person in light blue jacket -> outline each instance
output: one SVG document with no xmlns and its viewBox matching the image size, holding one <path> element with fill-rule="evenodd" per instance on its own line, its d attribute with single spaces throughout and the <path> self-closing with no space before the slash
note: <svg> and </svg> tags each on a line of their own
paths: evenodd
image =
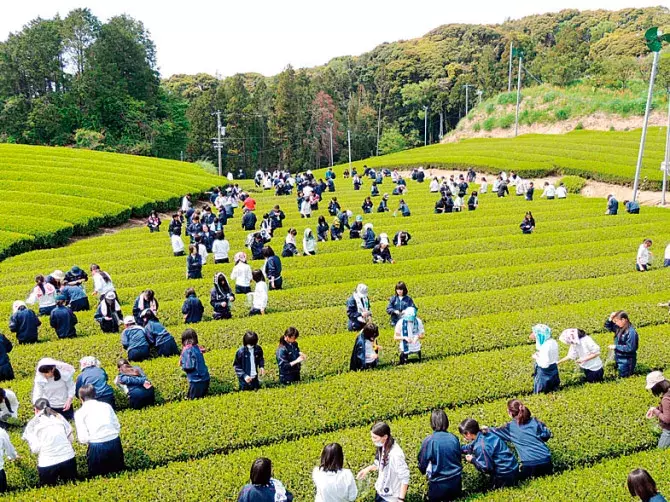
<svg viewBox="0 0 670 502">
<path fill-rule="evenodd" d="M 500 427 L 482 428 L 486 434 L 493 434 L 505 441 L 513 443 L 521 464 L 519 480 L 552 474 L 553 469 L 551 453 L 546 443 L 553 435 L 545 424 L 533 417 L 530 411 L 520 400 L 513 399 L 508 401 L 507 406 L 508 414 L 513 420 Z"/>
<path fill-rule="evenodd" d="M 116 408 L 115 403 L 114 391 L 108 383 L 108 376 L 105 371 L 101 366 L 100 361 L 94 357 L 90 356 L 86 356 L 80 360 L 80 366 L 81 372 L 77 378 L 75 384 L 75 395 L 79 397 L 79 390 L 85 385 L 92 385 L 96 393 L 96 400 L 107 403 L 114 409 Z"/>
<path fill-rule="evenodd" d="M 132 361 L 140 362 L 149 358 L 150 356 L 150 350 L 145 329 L 141 326 L 136 325 L 135 320 L 133 316 L 126 316 L 124 319 L 124 324 L 125 328 L 121 335 L 121 343 L 123 347 L 128 353 L 128 359 Z"/>
<path fill-rule="evenodd" d="M 462 473 L 461 450 L 458 438 L 447 430 L 449 426 L 449 421 L 445 412 L 440 409 L 434 409 L 431 414 L 430 424 L 434 432 L 423 440 L 418 456 L 418 467 L 421 473 L 427 476 L 428 482 L 427 502 L 443 502 L 455 500 L 462 495 Z"/>
</svg>

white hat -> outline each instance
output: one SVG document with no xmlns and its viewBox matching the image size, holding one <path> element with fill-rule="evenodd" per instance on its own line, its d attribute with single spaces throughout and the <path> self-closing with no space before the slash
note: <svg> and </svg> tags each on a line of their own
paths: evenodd
<svg viewBox="0 0 670 502">
<path fill-rule="evenodd" d="M 661 371 L 653 371 L 647 375 L 646 380 L 646 390 L 650 390 L 656 385 L 666 380 L 664 376 Z"/>
<path fill-rule="evenodd" d="M 124 325 L 129 325 L 136 324 L 135 318 L 131 315 L 127 315 L 129 316 L 125 316 L 123 320 Z"/>
<path fill-rule="evenodd" d="M 115 300 L 116 298 L 116 294 L 114 291 L 110 291 L 105 294 L 105 299 L 110 300 Z"/>
<path fill-rule="evenodd" d="M 63 280 L 65 276 L 63 272 L 60 270 L 56 270 L 52 272 L 51 276 L 55 279 L 59 281 L 61 281 Z"/>
</svg>

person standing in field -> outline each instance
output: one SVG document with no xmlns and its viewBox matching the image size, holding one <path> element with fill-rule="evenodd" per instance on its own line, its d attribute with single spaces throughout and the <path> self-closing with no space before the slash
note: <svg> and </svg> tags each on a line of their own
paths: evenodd
<svg viewBox="0 0 670 502">
<path fill-rule="evenodd" d="M 591 337 L 586 334 L 582 329 L 565 329 L 561 334 L 559 340 L 569 346 L 569 351 L 566 357 L 558 361 L 559 365 L 569 360 L 575 361 L 580 367 L 584 373 L 586 382 L 591 383 L 595 383 L 603 381 L 604 373 L 604 368 L 603 363 L 600 357 L 600 348 Z"/>
<path fill-rule="evenodd" d="M 614 333 L 614 343 L 608 347 L 614 352 L 619 377 L 623 378 L 628 377 L 633 375 L 636 364 L 639 341 L 639 337 L 635 327 L 631 323 L 628 315 L 624 310 L 611 313 L 604 325 L 605 329 Z"/>
<path fill-rule="evenodd" d="M 252 270 L 247 261 L 247 255 L 243 252 L 239 252 L 235 254 L 234 259 L 235 264 L 231 272 L 231 280 L 235 281 L 235 294 L 245 294 L 251 292 L 250 284 L 252 279 Z"/>
<path fill-rule="evenodd" d="M 354 477 L 350 469 L 343 469 L 344 463 L 344 456 L 342 448 L 339 443 L 330 443 L 324 447 L 321 454 L 320 465 L 314 468 L 312 473 L 312 477 L 316 490 L 315 502 L 354 502 L 358 495 L 358 491 Z"/>
<path fill-rule="evenodd" d="M 645 239 L 638 249 L 636 260 L 636 270 L 640 272 L 644 272 L 649 270 L 651 264 L 652 254 L 649 249 L 652 245 L 652 240 L 648 239 Z"/>
<path fill-rule="evenodd" d="M 360 331 L 364 327 L 366 323 L 370 321 L 372 317 L 372 313 L 368 296 L 368 288 L 365 284 L 361 283 L 356 288 L 354 292 L 347 301 L 346 305 L 348 321 L 348 331 Z"/>
<path fill-rule="evenodd" d="M 379 357 L 378 353 L 379 349 L 376 341 L 379 336 L 379 331 L 377 326 L 372 323 L 367 323 L 363 328 L 357 337 L 355 342 L 350 361 L 350 370 L 354 371 L 374 368 L 378 365 Z"/>
<path fill-rule="evenodd" d="M 560 385 L 560 379 L 558 370 L 559 352 L 558 345 L 551 335 L 551 330 L 546 324 L 537 324 L 532 327 L 530 339 L 535 341 L 536 352 L 532 356 L 535 362 L 534 377 L 534 384 L 533 393 L 548 393 L 557 389 Z"/>
<path fill-rule="evenodd" d="M 299 334 L 298 330 L 294 327 L 288 327 L 279 340 L 279 345 L 276 351 L 276 358 L 279 369 L 279 381 L 283 384 L 289 384 L 300 381 L 301 363 L 306 360 L 306 355 L 300 351 L 297 341 Z"/>
<path fill-rule="evenodd" d="M 653 371 L 647 375 L 646 382 L 646 389 L 651 391 L 654 396 L 661 397 L 661 401 L 658 407 L 652 407 L 647 411 L 646 418 L 651 419 L 657 418 L 662 432 L 658 444 L 658 448 L 663 449 L 670 448 L 670 383 L 660 371 Z"/>
<path fill-rule="evenodd" d="M 188 328 L 182 333 L 182 352 L 180 358 L 180 366 L 185 373 L 189 384 L 187 399 L 191 400 L 202 398 L 208 393 L 210 382 L 210 375 L 203 356 L 204 348 L 200 347 L 198 343 L 198 338 L 195 330 Z"/>
<path fill-rule="evenodd" d="M 259 343 L 258 334 L 253 331 L 247 331 L 243 337 L 243 344 L 236 352 L 233 365 L 236 374 L 238 378 L 240 390 L 256 390 L 260 388 L 260 382 L 259 378 L 265 375 L 263 350 Z"/>
<path fill-rule="evenodd" d="M 614 194 L 610 194 L 607 198 L 607 209 L 605 214 L 608 215 L 617 215 L 618 211 L 618 201 L 615 197 Z"/>
<path fill-rule="evenodd" d="M 390 317 L 390 326 L 395 327 L 404 310 L 410 307 L 414 307 L 416 310 L 416 306 L 413 300 L 408 294 L 408 289 L 404 281 L 399 281 L 395 287 L 395 294 L 389 300 L 386 310 Z"/>
</svg>

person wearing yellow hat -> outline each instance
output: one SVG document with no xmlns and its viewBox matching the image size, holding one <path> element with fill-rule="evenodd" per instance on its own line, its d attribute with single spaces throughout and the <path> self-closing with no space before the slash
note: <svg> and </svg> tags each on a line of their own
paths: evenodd
<svg viewBox="0 0 670 502">
<path fill-rule="evenodd" d="M 651 407 L 646 414 L 646 418 L 650 419 L 657 418 L 662 432 L 657 447 L 663 449 L 670 448 L 670 383 L 660 371 L 653 371 L 646 376 L 646 389 L 651 391 L 656 396 L 661 396 L 661 401 L 658 407 Z"/>
</svg>

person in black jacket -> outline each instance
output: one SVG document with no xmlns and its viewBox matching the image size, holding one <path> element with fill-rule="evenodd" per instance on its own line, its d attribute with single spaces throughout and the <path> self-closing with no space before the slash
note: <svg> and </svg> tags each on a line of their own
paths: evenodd
<svg viewBox="0 0 670 502">
<path fill-rule="evenodd" d="M 103 297 L 98 306 L 93 319 L 100 324 L 101 330 L 105 333 L 118 333 L 123 316 L 119 302 L 118 302 L 115 291 L 110 291 Z"/>
<path fill-rule="evenodd" d="M 297 342 L 297 338 L 299 334 L 298 330 L 294 327 L 289 327 L 279 340 L 279 345 L 276 351 L 276 357 L 279 369 L 279 379 L 281 384 L 288 384 L 300 381 L 300 375 L 301 363 L 306 360 L 306 355 L 300 351 Z"/>
<path fill-rule="evenodd" d="M 351 239 L 360 239 L 360 235 L 363 227 L 363 216 L 357 215 L 354 222 L 351 225 L 349 233 Z"/>
<path fill-rule="evenodd" d="M 0 333 L 0 380 L 10 380 L 14 379 L 14 372 L 9 358 L 8 353 L 12 351 L 13 345 L 11 342 L 4 334 Z"/>
<path fill-rule="evenodd" d="M 530 234 L 534 231 L 535 227 L 535 221 L 530 210 L 525 215 L 524 219 L 520 225 L 523 234 Z"/>
<path fill-rule="evenodd" d="M 240 390 L 256 390 L 260 388 L 259 376 L 263 377 L 265 375 L 263 350 L 258 343 L 258 335 L 253 331 L 247 331 L 243 338 L 243 346 L 237 350 L 233 364 L 235 372 L 238 378 Z"/>
<path fill-rule="evenodd" d="M 59 293 L 55 298 L 57 303 L 56 308 L 50 313 L 50 325 L 56 332 L 59 339 L 75 337 L 76 335 L 76 330 L 75 326 L 78 322 L 77 317 L 70 308 L 66 305 L 67 297 Z"/>
<path fill-rule="evenodd" d="M 407 245 L 411 239 L 411 235 L 409 232 L 400 230 L 394 236 L 392 241 L 394 246 L 399 247 Z"/>
<path fill-rule="evenodd" d="M 461 451 L 459 439 L 453 434 L 447 431 L 450 423 L 445 412 L 440 409 L 434 409 L 431 414 L 430 424 L 434 432 L 423 440 L 418 456 L 418 466 L 421 473 L 428 476 L 428 487 L 427 502 L 435 502 L 451 501 L 460 497 L 462 489 L 462 472 Z"/>
<path fill-rule="evenodd" d="M 19 344 L 37 343 L 38 335 L 38 328 L 41 324 L 41 322 L 32 310 L 28 309 L 24 301 L 15 301 L 13 304 L 13 313 L 10 318 L 9 325 L 10 331 L 15 333 Z"/>
<path fill-rule="evenodd" d="M 187 257 L 187 268 L 186 275 L 188 279 L 202 279 L 202 258 L 198 252 L 198 246 L 193 244 L 189 245 L 189 254 Z"/>
<path fill-rule="evenodd" d="M 256 260 L 263 259 L 263 251 L 266 241 L 260 232 L 256 232 L 253 236 L 250 246 L 249 246 L 252 253 L 252 260 Z"/>
<path fill-rule="evenodd" d="M 210 303 L 213 308 L 213 320 L 227 319 L 231 318 L 230 304 L 236 299 L 231 289 L 225 274 L 220 272 L 215 274 L 213 287 L 210 294 Z"/>
<path fill-rule="evenodd" d="M 265 264 L 263 271 L 268 281 L 269 290 L 275 290 L 282 289 L 283 280 L 281 275 L 282 273 L 282 267 L 281 260 L 275 254 L 273 250 L 270 246 L 263 247 L 263 256 L 265 259 Z"/>
<path fill-rule="evenodd" d="M 73 266 L 65 275 L 64 280 L 70 285 L 80 285 L 88 280 L 88 276 L 86 272 L 77 266 Z"/>
<path fill-rule="evenodd" d="M 244 208 L 244 214 L 242 218 L 241 225 L 244 230 L 249 231 L 255 230 L 255 227 L 257 222 L 257 218 L 254 212 L 248 209 L 249 208 Z"/>
<path fill-rule="evenodd" d="M 173 214 L 170 223 L 168 227 L 168 233 L 171 237 L 173 235 L 177 236 L 181 236 L 182 230 L 182 217 L 178 214 Z"/>
<path fill-rule="evenodd" d="M 388 237 L 386 234 L 382 233 L 379 238 L 379 243 L 373 248 L 372 253 L 373 263 L 394 263 L 390 251 Z"/>
<path fill-rule="evenodd" d="M 201 301 L 197 296 L 194 288 L 190 287 L 185 290 L 185 300 L 182 306 L 182 315 L 183 313 L 185 323 L 196 323 L 201 322 L 204 311 L 204 307 Z"/>
<path fill-rule="evenodd" d="M 378 348 L 376 341 L 379 335 L 378 327 L 372 323 L 367 323 L 360 332 L 356 339 L 352 353 L 350 363 L 350 370 L 354 371 L 375 368 L 378 364 Z"/>
</svg>

